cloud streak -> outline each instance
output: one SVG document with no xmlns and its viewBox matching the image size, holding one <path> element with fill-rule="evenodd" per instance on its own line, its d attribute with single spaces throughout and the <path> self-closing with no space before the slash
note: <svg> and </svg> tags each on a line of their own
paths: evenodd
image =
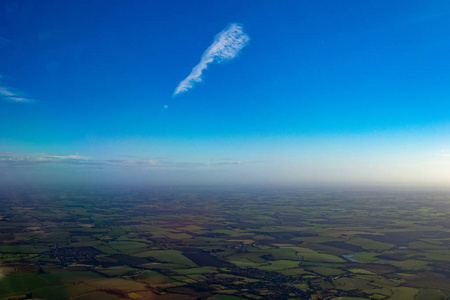
<svg viewBox="0 0 450 300">
<path fill-rule="evenodd" d="M 19 103 L 28 103 L 33 102 L 35 101 L 31 99 L 24 96 L 22 92 L 16 90 L 9 87 L 0 86 L 0 97 L 4 99 L 5 101 Z"/>
<path fill-rule="evenodd" d="M 67 164 L 71 165 L 84 163 L 88 164 L 93 160 L 89 157 L 81 156 L 77 154 L 73 155 L 60 155 L 44 153 L 34 153 L 12 152 L 8 152 L 0 151 L 0 166 L 22 166 L 31 165 L 54 164 Z"/>
<path fill-rule="evenodd" d="M 102 160 L 76 154 L 70 155 L 61 155 L 45 153 L 8 152 L 4 151 L 0 151 L 0 167 L 26 167 L 50 165 L 51 166 L 74 166 L 97 167 L 102 168 L 106 167 L 121 166 L 167 169 L 176 168 L 174 169 L 197 168 L 204 168 L 219 167 L 229 165 L 240 165 L 256 163 L 260 163 L 262 161 L 224 161 L 215 163 L 195 162 L 189 162 L 165 160 L 153 159 L 110 159 Z M 122 156 L 131 157 L 133 156 L 123 155 Z"/>
<path fill-rule="evenodd" d="M 450 152 L 448 151 L 441 151 L 437 153 L 436 154 L 436 155 L 441 157 L 444 158 L 450 158 Z"/>
<path fill-rule="evenodd" d="M 243 31 L 242 26 L 233 23 L 229 25 L 223 31 L 216 35 L 212 44 L 202 55 L 200 63 L 196 65 L 188 76 L 182 81 L 179 84 L 175 90 L 173 96 L 186 92 L 196 84 L 202 81 L 202 72 L 207 69 L 209 63 L 219 63 L 232 60 L 239 54 L 240 50 L 246 46 L 251 38 Z"/>
</svg>

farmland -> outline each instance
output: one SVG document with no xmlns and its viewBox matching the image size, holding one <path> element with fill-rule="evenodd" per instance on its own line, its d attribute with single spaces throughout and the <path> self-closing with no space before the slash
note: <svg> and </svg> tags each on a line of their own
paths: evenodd
<svg viewBox="0 0 450 300">
<path fill-rule="evenodd" d="M 450 194 L 442 192 L 418 192 L 391 190 L 384 191 L 289 189 L 178 188 L 135 190 L 23 190 L 3 188 L 0 193 L 0 299 L 38 298 L 43 299 L 329 299 L 341 297 L 345 299 L 444 299 L 450 298 Z"/>
</svg>

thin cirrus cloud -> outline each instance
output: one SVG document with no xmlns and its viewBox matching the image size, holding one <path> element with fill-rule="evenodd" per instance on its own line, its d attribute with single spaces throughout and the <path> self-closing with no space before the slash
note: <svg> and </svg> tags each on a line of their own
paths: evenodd
<svg viewBox="0 0 450 300">
<path fill-rule="evenodd" d="M 223 31 L 216 35 L 212 44 L 202 55 L 200 63 L 196 65 L 188 76 L 182 81 L 179 84 L 175 90 L 173 96 L 186 92 L 196 84 L 202 81 L 202 72 L 207 69 L 209 63 L 218 63 L 232 60 L 239 54 L 240 50 L 246 46 L 251 38 L 243 31 L 243 26 L 234 23 L 228 25 Z"/>
<path fill-rule="evenodd" d="M 1 85 L 0 86 L 0 98 L 1 98 L 5 101 L 15 103 L 31 103 L 36 101 L 28 97 L 22 92 L 14 88 L 9 87 Z M 0 47 L 4 46 L 13 42 L 5 38 L 1 37 L 0 38 Z M 6 76 L 0 74 L 0 79 L 5 79 Z"/>
<path fill-rule="evenodd" d="M 159 161 L 157 160 L 121 160 L 116 159 L 112 160 L 107 160 L 103 162 L 109 163 L 120 164 L 139 165 L 155 165 L 159 164 Z"/>
<path fill-rule="evenodd" d="M 69 166 L 76 166 L 97 167 L 101 168 L 105 167 L 122 166 L 133 166 L 167 168 L 201 168 L 218 167 L 226 165 L 241 165 L 251 163 L 258 163 L 258 161 L 251 162 L 247 161 L 224 161 L 215 163 L 193 162 L 189 162 L 153 159 L 111 159 L 103 160 L 77 154 L 69 155 L 63 155 L 44 153 L 10 152 L 0 151 L 0 167 L 24 167 L 41 166 L 45 165 L 50 166 L 62 165 Z M 126 155 L 120 155 L 129 158 L 134 158 L 134 156 Z"/>
<path fill-rule="evenodd" d="M 20 103 L 29 103 L 34 102 L 34 100 L 24 96 L 22 92 L 16 90 L 9 87 L 0 86 L 0 97 L 4 100 L 9 102 Z"/>
<path fill-rule="evenodd" d="M 438 151 L 440 152 L 436 153 L 436 155 L 441 157 L 442 158 L 450 158 L 450 152 L 448 151 Z"/>
<path fill-rule="evenodd" d="M 81 156 L 77 154 L 73 155 L 60 155 L 45 153 L 34 153 L 14 152 L 10 152 L 0 151 L 0 165 L 7 166 L 27 166 L 31 165 L 54 164 L 78 164 L 87 163 L 93 160 L 89 157 Z"/>
</svg>

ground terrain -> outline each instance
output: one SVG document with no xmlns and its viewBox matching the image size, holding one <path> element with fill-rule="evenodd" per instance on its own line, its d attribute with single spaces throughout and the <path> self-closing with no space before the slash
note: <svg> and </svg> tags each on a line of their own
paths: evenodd
<svg viewBox="0 0 450 300">
<path fill-rule="evenodd" d="M 0 190 L 0 299 L 188 299 L 431 299 L 449 299 L 450 292 L 450 194 L 442 192 L 341 190 L 321 189 L 197 188 L 160 188 L 140 190 L 110 190 L 51 189 L 47 190 L 4 188 Z"/>
</svg>

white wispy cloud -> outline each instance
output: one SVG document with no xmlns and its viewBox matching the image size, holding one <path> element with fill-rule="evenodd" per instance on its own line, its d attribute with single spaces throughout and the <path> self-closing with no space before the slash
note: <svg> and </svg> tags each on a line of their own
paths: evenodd
<svg viewBox="0 0 450 300">
<path fill-rule="evenodd" d="M 450 158 L 450 152 L 448 151 L 441 151 L 437 153 L 434 153 L 438 156 L 439 156 L 443 158 Z"/>
<path fill-rule="evenodd" d="M 104 162 L 116 163 L 121 164 L 140 165 L 155 165 L 159 164 L 159 161 L 157 160 L 120 160 L 114 159 L 116 160 L 107 160 Z"/>
<path fill-rule="evenodd" d="M 178 161 L 159 159 L 138 159 L 132 155 L 119 155 L 127 158 L 125 159 L 96 159 L 91 157 L 74 154 L 65 155 L 34 152 L 14 152 L 0 151 L 0 167 L 27 167 L 48 165 L 53 166 L 57 165 L 95 167 L 101 168 L 119 166 L 141 168 L 186 169 L 193 169 L 217 167 L 222 167 L 228 165 L 239 165 L 260 163 L 263 161 L 242 161 L 224 160 L 217 162 L 196 162 Z"/>
<path fill-rule="evenodd" d="M 14 93 L 7 88 L 5 87 L 0 87 L 0 95 L 7 97 L 14 96 L 15 96 L 15 93 Z"/>
<path fill-rule="evenodd" d="M 46 164 L 69 164 L 73 165 L 80 164 L 88 164 L 93 162 L 92 158 L 86 156 L 82 156 L 77 154 L 69 155 L 61 155 L 45 153 L 32 153 L 14 152 L 10 152 L 0 151 L 0 166 L 24 166 Z"/>
<path fill-rule="evenodd" d="M 11 87 L 0 86 L 0 97 L 4 100 L 10 102 L 23 103 L 27 103 L 34 102 L 34 100 L 27 97 L 21 92 L 16 89 L 10 88 Z"/>
<path fill-rule="evenodd" d="M 3 83 L 0 83 L 0 96 L 4 101 L 18 103 L 30 103 L 35 101 L 31 99 L 22 92 L 14 88 L 8 87 L 3 85 Z M 0 36 L 0 47 L 6 45 L 10 43 L 13 43 L 9 40 Z M 3 80 L 2 81 L 7 78 L 4 74 L 0 74 L 0 80 Z"/>
<path fill-rule="evenodd" d="M 75 159 L 90 160 L 91 158 L 86 156 L 82 156 L 78 154 L 68 155 L 63 155 L 44 153 L 37 153 L 31 152 L 33 153 L 25 152 L 12 152 L 0 151 L 0 156 L 23 157 L 30 158 L 37 157 L 53 159 Z"/>
<path fill-rule="evenodd" d="M 227 26 L 227 28 L 215 36 L 213 43 L 202 55 L 200 63 L 194 67 L 190 74 L 182 81 L 178 85 L 173 95 L 174 96 L 185 92 L 194 86 L 194 84 L 202 81 L 202 72 L 208 68 L 208 64 L 216 62 L 217 63 L 232 60 L 238 55 L 239 51 L 247 45 L 250 39 L 248 35 L 243 30 L 242 26 L 234 23 Z"/>
</svg>

